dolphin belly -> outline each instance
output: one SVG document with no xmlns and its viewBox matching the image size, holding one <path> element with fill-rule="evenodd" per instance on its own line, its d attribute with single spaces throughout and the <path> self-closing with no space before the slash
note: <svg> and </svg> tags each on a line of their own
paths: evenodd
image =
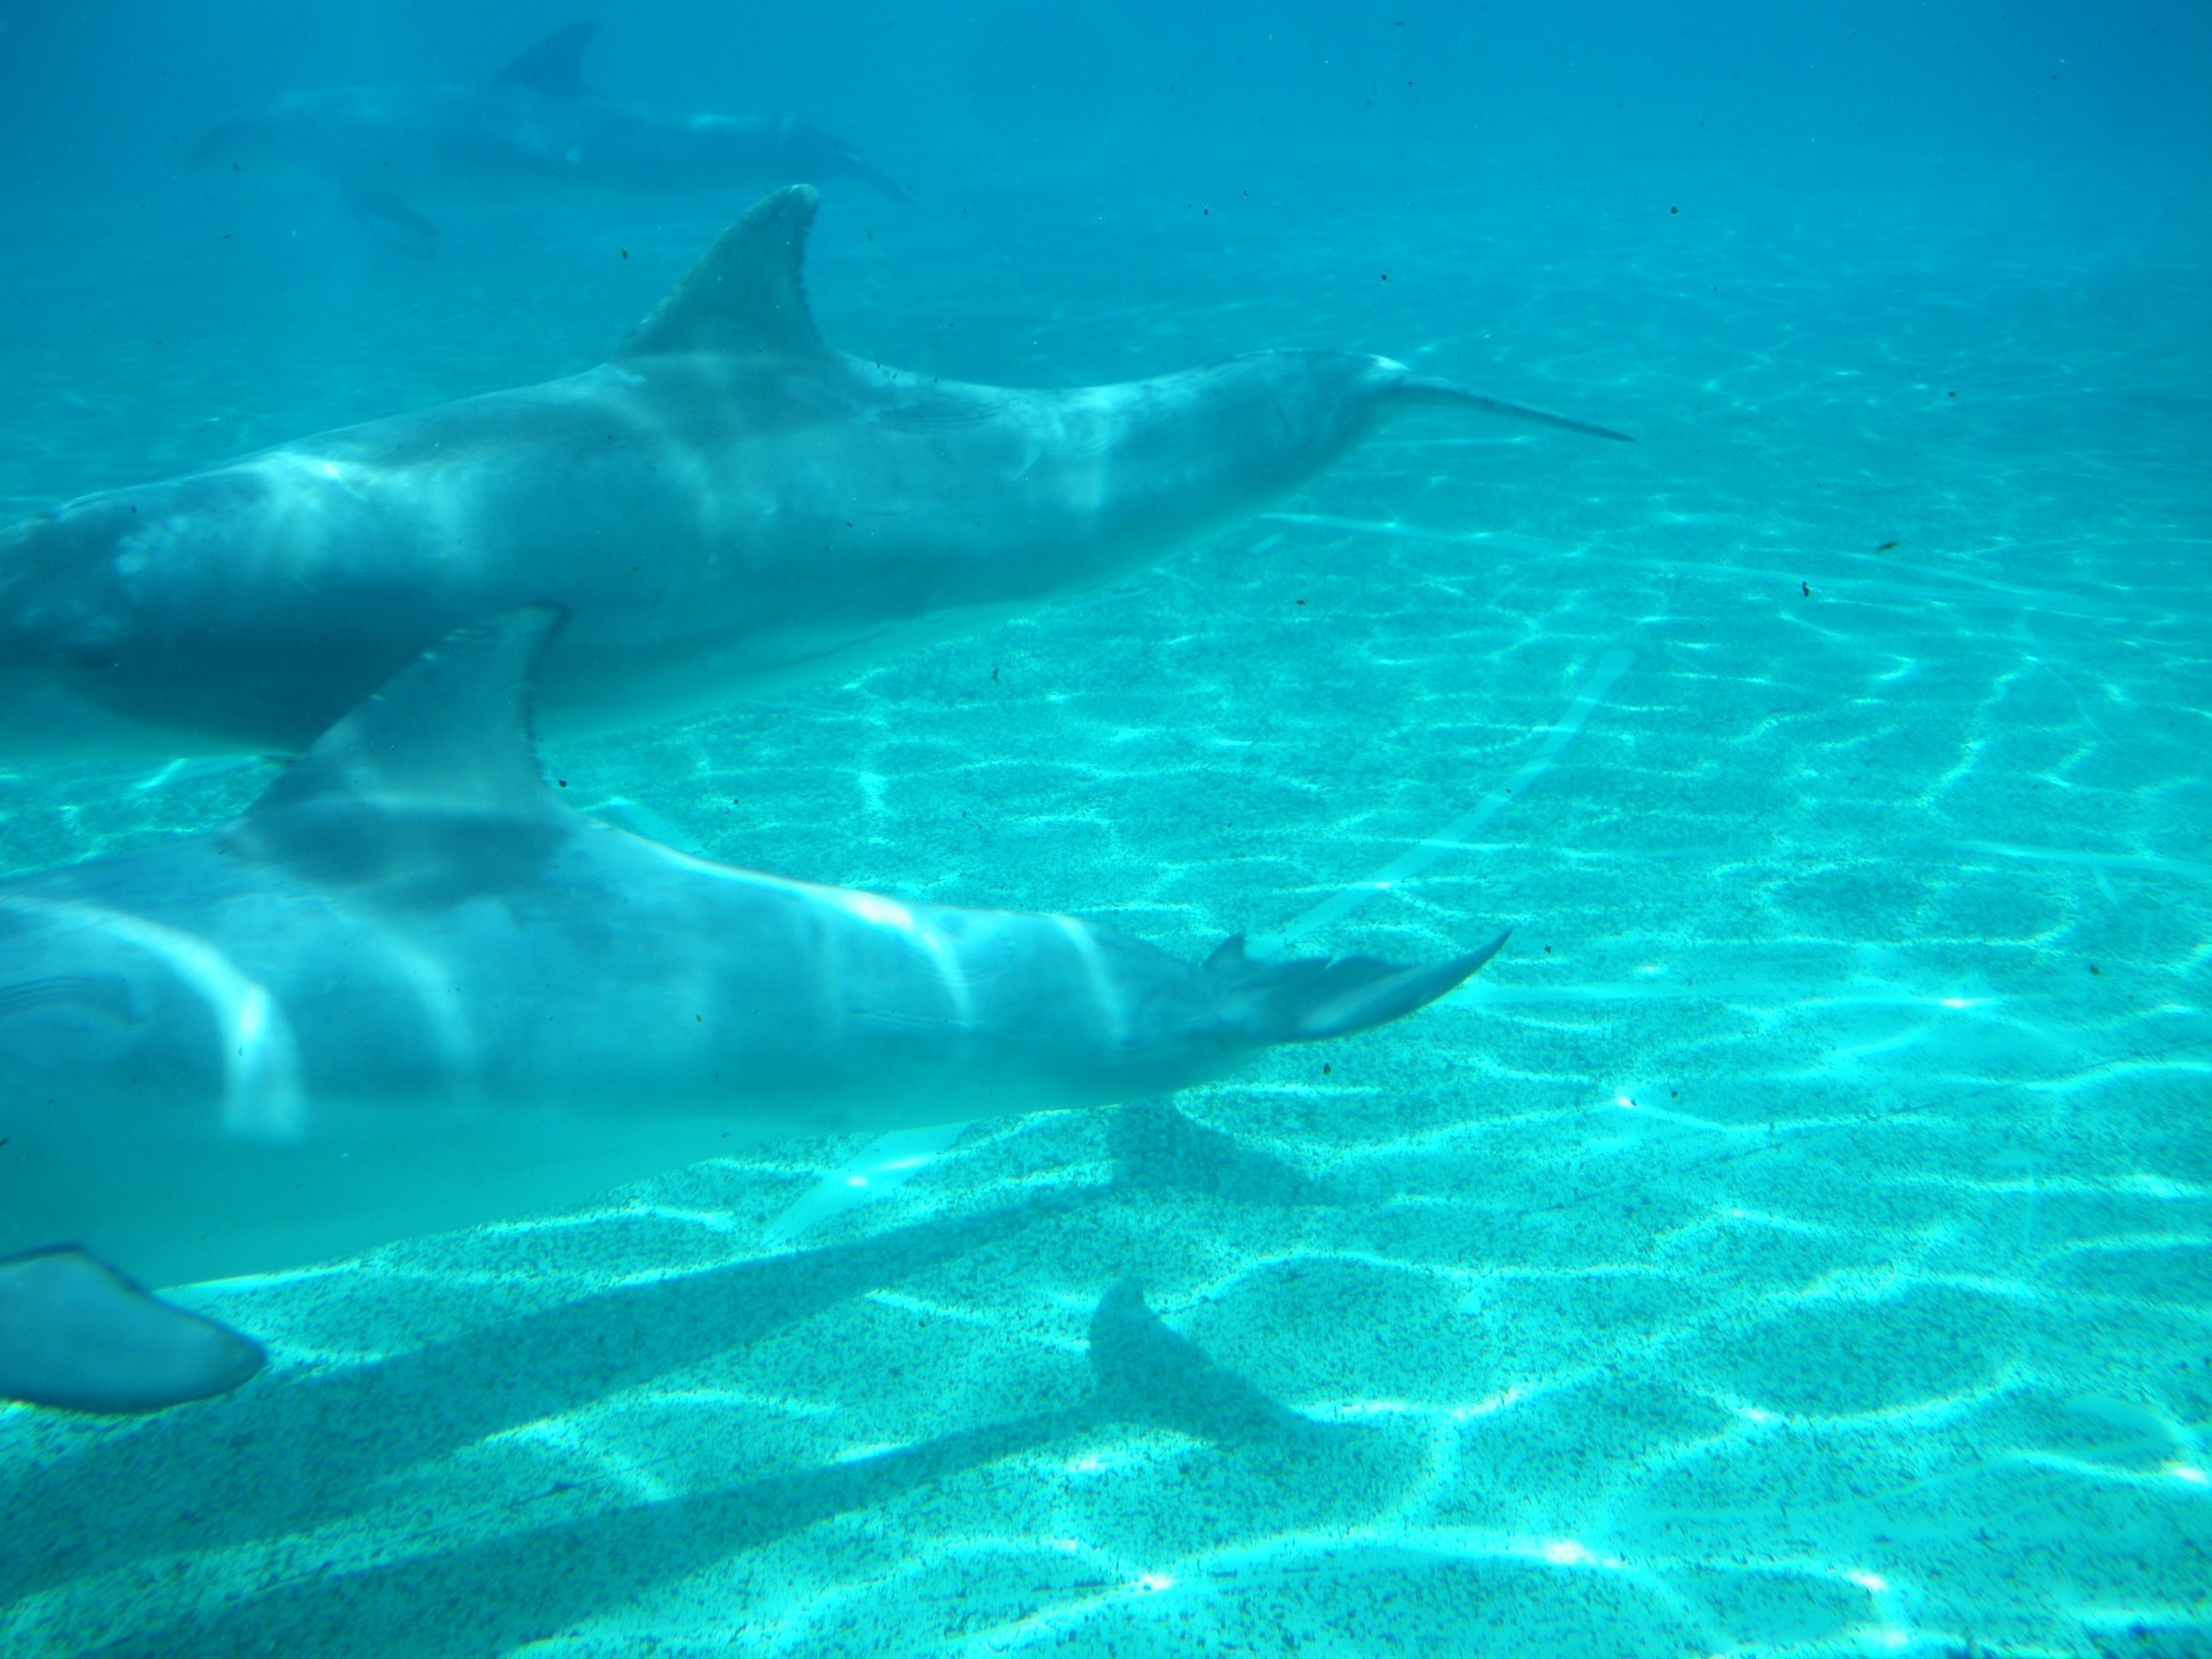
<svg viewBox="0 0 2212 1659">
<path fill-rule="evenodd" d="M 0 1176 L 0 1257 L 69 1240 L 159 1288 L 289 1269 L 350 1256 L 407 1237 L 571 1210 L 623 1184 L 756 1146 L 774 1127 L 749 1127 L 741 1117 L 666 1118 L 644 1113 L 625 1121 L 525 1110 L 465 1125 L 425 1115 L 420 1097 L 383 1103 L 390 1124 L 416 1121 L 416 1131 L 278 1146 L 180 1133 L 157 1137 L 143 1124 L 135 1138 L 93 1149 L 74 1136 L 40 1158 L 39 1176 Z M 19 1164 L 40 1149 L 24 1148 Z"/>
<path fill-rule="evenodd" d="M 178 732 L 145 716 L 154 711 L 121 710 L 100 704 L 44 659 L 0 660 L 0 756 L 13 761 L 59 760 L 94 755 L 118 761 L 162 761 L 176 757 L 181 748 L 189 752 L 249 751 L 256 745 L 243 739 L 229 743 L 201 731 Z"/>
</svg>

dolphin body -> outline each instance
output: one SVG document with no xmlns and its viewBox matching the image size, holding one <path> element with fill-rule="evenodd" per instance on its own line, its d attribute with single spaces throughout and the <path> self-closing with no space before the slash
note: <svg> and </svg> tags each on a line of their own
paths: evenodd
<svg viewBox="0 0 2212 1659">
<path fill-rule="evenodd" d="M 415 204 L 419 202 L 566 200 L 590 195 L 631 201 L 641 196 L 750 189 L 790 179 L 859 178 L 896 201 L 909 200 L 905 190 L 842 141 L 797 119 L 677 112 L 603 96 L 584 82 L 580 58 L 599 26 L 584 21 L 557 31 L 518 57 L 483 86 L 428 85 L 294 90 L 211 128 L 187 158 L 198 165 L 274 165 L 331 180 L 354 214 L 379 235 L 409 252 L 430 252 L 439 229 Z"/>
<path fill-rule="evenodd" d="M 1389 359 L 1329 351 L 1269 351 L 1157 379 L 1056 392 L 938 382 L 834 351 L 815 329 L 800 284 L 816 192 L 794 185 L 766 197 L 733 222 L 611 360 L 578 375 L 309 437 L 167 482 L 91 495 L 0 532 L 0 756 L 87 750 L 158 755 L 297 750 L 442 635 L 476 618 L 534 602 L 564 605 L 573 620 L 546 667 L 540 701 L 549 731 L 606 728 L 698 713 L 761 686 L 844 669 L 912 642 L 969 631 L 1058 592 L 1104 581 L 1193 544 L 1284 496 L 1396 411 L 1426 404 L 1471 409 L 1604 436 L 1620 435 L 1418 378 Z"/>
<path fill-rule="evenodd" d="M 532 683 L 559 613 L 544 607 L 505 613 L 445 640 L 326 733 L 242 817 L 216 835 L 0 881 L 0 1391 L 5 1397 L 103 1411 L 146 1410 L 234 1388 L 260 1365 L 256 1346 L 140 1289 L 297 1265 L 409 1234 L 545 1207 L 773 1133 L 887 1129 L 1149 1097 L 1224 1074 L 1264 1048 L 1358 1032 L 1421 1008 L 1477 971 L 1504 943 L 1426 969 L 1361 958 L 1256 963 L 1231 939 L 1200 965 L 1069 917 L 914 904 L 707 862 L 565 808 L 539 775 L 528 723 Z"/>
</svg>

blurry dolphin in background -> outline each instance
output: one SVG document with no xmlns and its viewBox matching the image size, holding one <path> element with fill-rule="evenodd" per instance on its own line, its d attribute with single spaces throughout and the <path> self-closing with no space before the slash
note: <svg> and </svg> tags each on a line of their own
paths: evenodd
<svg viewBox="0 0 2212 1659">
<path fill-rule="evenodd" d="M 1272 350 L 1149 380 L 1052 392 L 960 384 L 885 368 L 826 344 L 808 313 L 800 273 L 817 193 L 796 185 L 763 198 L 724 233 L 611 361 L 581 374 L 313 436 L 165 482 L 89 495 L 0 531 L 0 755 L 136 751 L 140 755 L 298 750 L 423 648 L 457 626 L 520 605 L 556 602 L 574 618 L 542 681 L 549 730 L 603 729 L 697 714 L 761 687 L 850 669 L 899 647 L 975 630 L 1057 594 L 1115 579 L 1237 523 L 1294 489 L 1396 412 L 1432 407 L 1499 416 L 1593 436 L 1621 434 L 1425 380 L 1388 358 L 1334 351 Z"/>
<path fill-rule="evenodd" d="M 330 730 L 239 820 L 217 834 L 0 881 L 0 1396 L 99 1411 L 143 1411 L 229 1389 L 259 1368 L 252 1343 L 151 1297 L 109 1262 L 156 1286 L 299 1265 L 406 1236 L 544 1209 L 770 1134 L 875 1130 L 1150 1097 L 1228 1073 L 1265 1048 L 1358 1033 L 1419 1009 L 1474 975 L 1504 942 L 1430 967 L 1401 968 L 1365 957 L 1255 963 L 1232 938 L 1199 965 L 1067 916 L 921 905 L 721 866 L 643 839 L 565 807 L 540 775 L 528 724 L 532 682 L 560 613 L 544 606 L 510 612 L 453 634 Z"/>
<path fill-rule="evenodd" d="M 860 178 L 894 201 L 908 201 L 908 191 L 842 141 L 797 119 L 679 112 L 605 97 L 585 83 L 580 60 L 599 25 L 588 21 L 563 27 L 523 52 L 487 84 L 297 89 L 215 126 L 187 157 L 197 165 L 278 165 L 331 180 L 363 223 L 409 252 L 428 252 L 439 230 L 415 204 L 560 199 L 591 195 L 622 198 L 756 188 L 788 179 Z"/>
</svg>

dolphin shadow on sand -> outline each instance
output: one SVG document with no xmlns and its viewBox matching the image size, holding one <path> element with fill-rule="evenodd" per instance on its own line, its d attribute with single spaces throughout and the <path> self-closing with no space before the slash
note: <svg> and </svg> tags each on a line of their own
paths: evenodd
<svg viewBox="0 0 2212 1659">
<path fill-rule="evenodd" d="M 544 1493 L 456 1516 L 457 1547 L 348 1571 L 311 1567 L 214 1611 L 162 1628 L 136 1630 L 91 1652 L 175 1656 L 284 1650 L 308 1639 L 324 1655 L 470 1654 L 508 1650 L 794 1532 L 1018 1455 L 1126 1429 L 1164 1429 L 1208 1443 L 1237 1462 L 1238 1479 L 1279 1489 L 1356 1464 L 1364 1485 L 1407 1475 L 1409 1449 L 1369 1426 L 1331 1425 L 1298 1416 L 1212 1360 L 1151 1313 L 1137 1281 L 1125 1278 L 1104 1293 L 1089 1326 L 1088 1379 L 1066 1378 L 1064 1403 L 856 1460 L 529 1525 L 528 1504 L 556 1505 L 598 1483 L 557 1483 Z M 160 1553 L 295 1534 L 392 1493 L 380 1481 L 487 1433 L 587 1401 L 543 1380 L 579 1341 L 609 1357 L 638 1346 L 621 1382 L 701 1358 L 678 1339 L 712 1328 L 717 1351 L 744 1346 L 870 1287 L 884 1267 L 913 1268 L 1022 1228 L 1075 1200 L 1067 1194 L 969 1220 L 676 1282 L 627 1287 L 345 1377 L 301 1376 L 238 1407 L 230 1433 L 193 1435 L 181 1416 L 161 1419 L 6 1492 L 13 1532 L 25 1540 L 75 1521 L 81 1535 L 25 1575 L 11 1570 L 0 1594 L 14 1594 Z M 77 1517 L 88 1491 L 102 1493 L 97 1519 Z"/>
<path fill-rule="evenodd" d="M 1069 1210 L 1082 1195 L 1045 1192 L 1022 1203 L 953 1220 L 927 1222 L 858 1241 L 617 1286 L 360 1366 L 278 1370 L 245 1395 L 136 1420 L 54 1462 L 0 1483 L 0 1512 L 10 1516 L 11 1547 L 0 1555 L 0 1602 L 146 1555 L 218 1547 L 303 1532 L 385 1500 L 381 1483 L 517 1426 L 572 1411 L 682 1368 L 748 1348 L 854 1297 L 1010 1239 Z M 296 1469 L 313 1469 L 311 1481 L 284 1477 Z"/>
<path fill-rule="evenodd" d="M 1292 1207 L 1337 1206 L 1363 1196 L 1339 1182 L 1313 1178 L 1280 1159 L 1242 1146 L 1231 1135 L 1197 1122 L 1163 1098 L 1128 1103 L 1115 1109 L 1108 1127 L 1108 1143 L 1116 1188 L 1127 1192 L 1197 1194 L 1241 1204 Z"/>
</svg>

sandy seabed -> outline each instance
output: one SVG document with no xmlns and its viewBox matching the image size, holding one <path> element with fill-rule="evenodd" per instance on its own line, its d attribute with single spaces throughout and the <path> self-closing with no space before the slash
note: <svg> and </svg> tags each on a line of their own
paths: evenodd
<svg viewBox="0 0 2212 1659">
<path fill-rule="evenodd" d="M 2205 292 L 2200 255 L 2113 200 L 2100 234 L 1993 202 L 1811 214 L 1779 189 L 1610 194 L 1583 213 L 1441 180 L 1382 204 L 1358 194 L 1107 216 L 1012 194 L 893 224 L 832 200 L 814 254 L 818 310 L 839 344 L 945 373 L 1050 384 L 1133 376 L 1273 343 L 1373 348 L 1506 397 L 1633 430 L 1634 448 L 1427 414 L 1399 423 L 1273 513 L 1163 568 L 833 686 L 557 754 L 573 794 L 738 863 L 921 899 L 1075 911 L 1193 956 L 1243 929 L 1308 949 L 1430 960 L 1514 927 L 1508 951 L 1444 1006 L 1352 1042 L 1285 1052 L 1166 1106 L 991 1121 L 864 1188 L 869 1139 L 779 1144 L 616 1194 L 588 1212 L 398 1243 L 354 1263 L 191 1293 L 273 1346 L 271 1371 L 223 1401 L 118 1425 L 0 1410 L 0 1645 L 11 1654 L 1254 1653 L 2012 1656 L 2212 1651 L 2212 1240 L 2211 796 Z M 498 307 L 493 263 L 391 271 L 380 335 L 325 338 L 310 276 L 173 340 L 182 301 L 4 276 L 60 320 L 16 342 L 3 491 L 21 507 L 393 408 L 570 370 L 612 341 L 711 227 L 644 228 L 617 279 L 577 240 Z M 0 781 L 0 867 L 21 868 L 204 826 L 252 797 L 259 769 L 152 779 L 61 767 Z M 1091 1346 L 1100 1298 L 1130 1277 L 1190 1348 L 1102 1392 Z M 1224 1412 L 1231 1376 L 1280 1409 Z M 241 386 L 240 357 L 295 366 Z"/>
</svg>

